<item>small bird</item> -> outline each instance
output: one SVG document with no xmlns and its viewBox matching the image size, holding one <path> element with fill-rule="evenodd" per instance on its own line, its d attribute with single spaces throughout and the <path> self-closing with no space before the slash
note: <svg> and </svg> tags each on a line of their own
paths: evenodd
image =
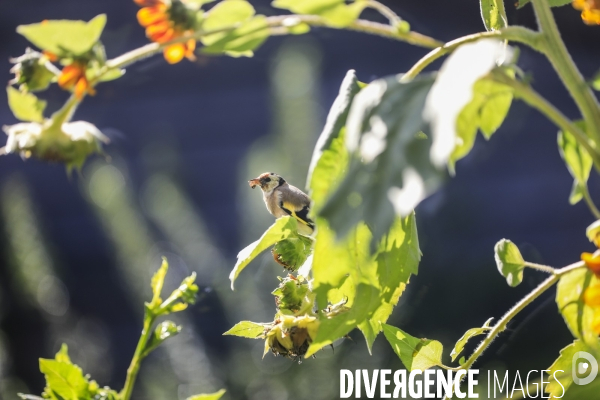
<svg viewBox="0 0 600 400">
<path fill-rule="evenodd" d="M 310 209 L 311 199 L 302 191 L 296 187 L 288 184 L 282 177 L 274 173 L 267 172 L 254 179 L 248 181 L 252 189 L 259 185 L 263 193 L 263 198 L 267 208 L 270 213 L 277 218 L 289 215 L 295 217 L 298 222 L 298 230 L 300 234 L 311 235 L 314 231 L 315 224 L 308 216 Z"/>
</svg>

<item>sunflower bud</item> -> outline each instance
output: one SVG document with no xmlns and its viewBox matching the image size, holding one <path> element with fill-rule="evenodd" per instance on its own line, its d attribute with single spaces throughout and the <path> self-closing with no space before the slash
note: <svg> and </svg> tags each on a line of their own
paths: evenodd
<svg viewBox="0 0 600 400">
<path fill-rule="evenodd" d="M 20 85 L 20 90 L 33 92 L 45 90 L 60 72 L 58 69 L 51 64 L 47 56 L 27 48 L 25 54 L 19 57 L 10 60 L 11 63 L 16 64 L 9 70 L 16 76 L 8 83 Z"/>
<path fill-rule="evenodd" d="M 287 270 L 291 272 L 297 271 L 304 263 L 312 252 L 312 239 L 302 235 L 298 235 L 294 236 L 291 236 L 277 243 L 273 248 L 271 252 L 276 262 L 283 266 Z"/>
<path fill-rule="evenodd" d="M 276 356 L 280 355 L 293 360 L 301 361 L 302 357 L 306 354 L 308 348 L 316 336 L 320 322 L 314 316 L 306 315 L 298 317 L 287 315 L 279 315 L 272 327 L 266 329 L 265 336 L 265 350 L 263 356 L 270 351 Z"/>
<path fill-rule="evenodd" d="M 302 277 L 296 277 L 292 275 L 289 275 L 285 278 L 279 278 L 281 281 L 280 285 L 272 293 L 275 297 L 275 302 L 279 310 L 288 310 L 293 313 L 304 311 L 312 310 L 314 302 L 314 296 L 311 291 L 308 282 Z"/>
</svg>

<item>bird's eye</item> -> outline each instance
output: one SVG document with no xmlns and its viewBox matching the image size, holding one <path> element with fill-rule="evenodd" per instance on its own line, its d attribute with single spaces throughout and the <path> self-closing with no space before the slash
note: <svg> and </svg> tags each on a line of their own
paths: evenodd
<svg viewBox="0 0 600 400">
<path fill-rule="evenodd" d="M 265 178 L 265 182 L 267 182 L 267 183 L 271 181 L 271 179 L 269 178 Z"/>
</svg>

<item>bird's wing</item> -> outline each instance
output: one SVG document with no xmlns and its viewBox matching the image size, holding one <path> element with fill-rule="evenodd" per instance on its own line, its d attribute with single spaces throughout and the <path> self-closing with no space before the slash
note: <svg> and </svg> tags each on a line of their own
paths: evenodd
<svg viewBox="0 0 600 400">
<path fill-rule="evenodd" d="M 288 184 L 287 187 L 280 188 L 279 206 L 288 214 L 296 218 L 300 222 L 313 228 L 314 227 L 314 223 L 308 216 L 310 209 L 310 198 L 299 189 Z"/>
</svg>

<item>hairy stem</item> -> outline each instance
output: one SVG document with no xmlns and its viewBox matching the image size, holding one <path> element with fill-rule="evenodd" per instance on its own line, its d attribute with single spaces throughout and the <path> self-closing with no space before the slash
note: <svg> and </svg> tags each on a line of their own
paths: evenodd
<svg viewBox="0 0 600 400">
<path fill-rule="evenodd" d="M 537 19 L 540 33 L 543 35 L 543 52 L 549 60 L 571 95 L 581 112 L 586 123 L 587 131 L 594 140 L 596 144 L 600 145 L 600 106 L 590 87 L 589 87 L 575 64 L 562 40 L 551 10 L 547 0 L 532 0 L 533 5 Z"/>
<path fill-rule="evenodd" d="M 370 0 L 367 6 L 377 11 L 386 18 L 387 18 L 392 26 L 397 26 L 401 22 L 401 18 L 392 10 L 388 7 L 378 1 Z"/>
<path fill-rule="evenodd" d="M 600 219 L 600 212 L 593 201 L 589 193 L 588 189 L 587 184 L 586 184 L 581 187 L 583 198 L 591 212 L 595 217 L 595 218 Z"/>
<path fill-rule="evenodd" d="M 526 261 L 524 264 L 525 266 L 539 271 L 544 272 L 551 274 L 553 274 L 557 271 L 555 269 L 549 266 L 544 265 L 535 263 L 529 262 Z"/>
<path fill-rule="evenodd" d="M 567 131 L 573 135 L 580 145 L 584 147 L 592 157 L 596 165 L 600 165 L 600 154 L 595 145 L 585 133 L 555 107 L 528 85 L 497 71 L 493 71 L 487 77 L 493 80 L 513 88 L 515 97 L 519 98 L 527 103 L 532 107 L 538 110 L 563 131 Z"/>
<path fill-rule="evenodd" d="M 126 380 L 123 388 L 119 395 L 119 400 L 128 400 L 130 399 L 137 375 L 142 361 L 144 357 L 143 353 L 149 338 L 152 332 L 151 328 L 155 320 L 155 316 L 147 312 L 144 318 L 143 328 L 131 362 L 127 372 Z"/>
<path fill-rule="evenodd" d="M 499 30 L 486 32 L 482 32 L 465 36 L 451 41 L 431 51 L 422 58 L 401 78 L 406 81 L 410 80 L 417 76 L 420 72 L 430 64 L 445 55 L 450 53 L 460 46 L 464 44 L 477 41 L 481 39 L 488 38 L 504 39 L 510 41 L 526 44 L 536 50 L 541 51 L 539 42 L 541 35 L 527 28 L 518 26 L 512 26 Z"/>
</svg>

